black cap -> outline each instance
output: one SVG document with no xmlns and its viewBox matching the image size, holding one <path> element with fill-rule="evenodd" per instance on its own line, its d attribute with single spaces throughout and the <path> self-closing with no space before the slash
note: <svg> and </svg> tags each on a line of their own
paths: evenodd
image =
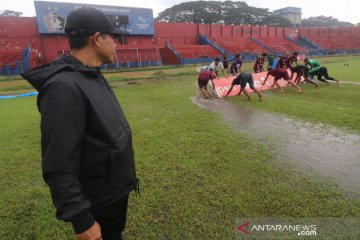
<svg viewBox="0 0 360 240">
<path fill-rule="evenodd" d="M 88 36 L 93 34 L 97 32 L 104 33 L 110 33 L 116 35 L 116 36 L 128 34 L 128 32 L 123 30 L 117 29 L 114 26 L 106 16 L 105 14 L 98 10 L 94 8 L 87 7 L 83 7 L 75 10 L 70 13 L 67 18 L 65 28 L 65 33 L 69 36 L 73 37 Z"/>
</svg>

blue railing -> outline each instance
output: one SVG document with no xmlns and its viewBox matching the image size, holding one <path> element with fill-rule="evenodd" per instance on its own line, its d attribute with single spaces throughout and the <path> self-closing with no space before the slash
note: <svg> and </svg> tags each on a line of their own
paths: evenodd
<svg viewBox="0 0 360 240">
<path fill-rule="evenodd" d="M 326 49 L 324 49 L 319 45 L 311 40 L 303 36 L 299 36 L 301 37 L 299 38 L 310 45 L 314 46 L 315 48 L 321 52 L 325 53 L 326 51 Z"/>
<path fill-rule="evenodd" d="M 210 45 L 222 54 L 227 56 L 230 57 L 231 57 L 229 52 L 224 48 L 220 46 L 220 45 L 216 43 L 212 40 L 204 35 L 200 35 L 199 40 L 200 44 L 203 45 Z"/>
<path fill-rule="evenodd" d="M 285 36 L 285 38 L 289 40 L 302 47 L 306 48 L 309 52 L 310 55 L 322 55 L 325 53 L 322 51 L 318 48 L 306 41 L 300 38 L 296 40 L 292 39 L 289 38 Z"/>
<path fill-rule="evenodd" d="M 177 51 L 175 47 L 168 42 L 166 42 L 166 45 L 176 56 L 181 57 L 181 53 Z"/>
<path fill-rule="evenodd" d="M 12 63 L 4 64 L 4 67 L 0 69 L 0 75 L 7 76 L 19 75 L 29 70 L 30 68 L 31 45 L 32 44 L 29 44 L 28 48 L 23 49 L 22 52 L 22 59 L 20 60 L 16 60 Z"/>
</svg>

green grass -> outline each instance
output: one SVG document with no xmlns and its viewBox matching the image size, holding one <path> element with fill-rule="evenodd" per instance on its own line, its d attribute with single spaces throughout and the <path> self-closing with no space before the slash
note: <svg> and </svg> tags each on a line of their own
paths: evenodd
<svg viewBox="0 0 360 240">
<path fill-rule="evenodd" d="M 332 57 L 318 58 L 320 61 L 321 65 L 322 65 L 328 68 L 329 74 L 331 76 L 333 76 L 342 80 L 352 82 L 360 82 L 360 75 L 359 71 L 360 61 L 360 56 L 348 56 L 346 57 Z M 345 66 L 344 64 L 349 64 L 349 66 Z"/>
<path fill-rule="evenodd" d="M 351 216 L 360 217 L 360 201 L 356 199 L 347 199 L 329 183 L 315 178 L 311 179 L 288 167 L 279 168 L 274 162 L 269 150 L 270 146 L 263 146 L 256 141 L 230 129 L 219 115 L 194 105 L 189 98 L 196 94 L 196 75 L 173 78 L 169 80 L 142 82 L 138 84 L 119 84 L 115 90 L 132 127 L 138 174 L 141 182 L 141 198 L 131 194 L 125 239 L 234 239 L 236 220 L 241 217 L 264 217 L 275 216 L 302 217 L 328 217 Z M 0 155 L 0 240 L 44 239 L 74 239 L 71 226 L 56 220 L 48 189 L 42 179 L 40 162 L 39 117 L 36 107 L 36 97 L 0 100 L 0 146 L 1 150 Z M 339 101 L 337 86 L 324 87 L 317 90 L 307 89 L 306 94 L 298 96 L 290 90 L 284 94 L 268 93 L 264 103 L 251 102 L 245 104 L 271 111 L 279 111 L 276 106 L 284 105 L 282 111 L 290 115 L 312 120 L 324 121 L 328 118 L 316 113 L 318 109 L 312 109 L 314 113 L 309 114 L 302 104 L 309 98 L 309 103 L 313 99 L 320 108 L 328 107 L 332 100 Z M 336 106 L 346 108 L 354 108 L 351 97 L 347 101 L 343 100 Z M 297 106 L 302 111 L 304 116 L 290 111 L 291 106 Z M 232 98 L 228 101 L 244 104 L 243 98 Z M 333 111 L 333 115 L 339 116 L 338 111 Z M 344 87 L 346 91 L 352 91 Z"/>
</svg>

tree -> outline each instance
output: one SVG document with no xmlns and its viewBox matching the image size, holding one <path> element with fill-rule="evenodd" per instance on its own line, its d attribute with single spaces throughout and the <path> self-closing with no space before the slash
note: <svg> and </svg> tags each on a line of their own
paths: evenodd
<svg viewBox="0 0 360 240">
<path fill-rule="evenodd" d="M 19 17 L 20 16 L 24 13 L 20 12 L 19 12 L 11 10 L 0 10 L 0 16 L 8 17 L 11 16 Z"/>
<path fill-rule="evenodd" d="M 227 1 L 223 2 L 217 1 L 194 1 L 192 2 L 187 2 L 176 5 L 161 12 L 156 20 L 160 22 L 177 22 L 194 23 L 217 24 L 243 24 L 260 25 L 283 26 L 292 26 L 289 20 L 275 16 L 267 9 L 248 6 L 245 2 L 239 2 Z"/>
<path fill-rule="evenodd" d="M 353 24 L 349 22 L 339 21 L 337 19 L 330 16 L 329 17 L 325 16 L 319 16 L 315 17 L 312 17 L 305 19 L 302 20 L 301 25 L 303 27 L 324 27 L 343 26 L 353 26 Z"/>
</svg>

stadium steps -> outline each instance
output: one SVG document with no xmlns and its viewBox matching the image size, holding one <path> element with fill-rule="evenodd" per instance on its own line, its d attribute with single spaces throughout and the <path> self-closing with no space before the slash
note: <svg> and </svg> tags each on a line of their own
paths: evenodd
<svg viewBox="0 0 360 240">
<path fill-rule="evenodd" d="M 276 53 L 276 51 L 261 41 L 253 37 L 249 37 L 249 39 L 256 43 L 260 45 L 269 51 L 273 53 Z"/>
<path fill-rule="evenodd" d="M 199 39 L 200 43 L 200 44 L 209 45 L 216 49 L 219 52 L 223 55 L 225 55 L 229 57 L 230 58 L 234 57 L 229 55 L 231 54 L 225 49 L 226 48 L 220 47 L 222 46 L 211 39 L 204 35 L 200 35 Z"/>
<path fill-rule="evenodd" d="M 325 54 L 326 50 L 321 47 L 321 46 L 304 36 L 300 36 L 299 39 L 299 40 L 304 42 L 308 45 L 315 47 L 316 51 L 317 49 L 319 54 L 320 52 L 320 56 L 321 55 Z"/>
<path fill-rule="evenodd" d="M 296 39 L 291 39 L 285 36 L 285 38 L 304 48 L 306 48 L 309 52 L 309 54 L 314 55 L 322 55 L 325 54 L 316 47 L 301 39 L 300 38 L 295 40 Z"/>
</svg>

